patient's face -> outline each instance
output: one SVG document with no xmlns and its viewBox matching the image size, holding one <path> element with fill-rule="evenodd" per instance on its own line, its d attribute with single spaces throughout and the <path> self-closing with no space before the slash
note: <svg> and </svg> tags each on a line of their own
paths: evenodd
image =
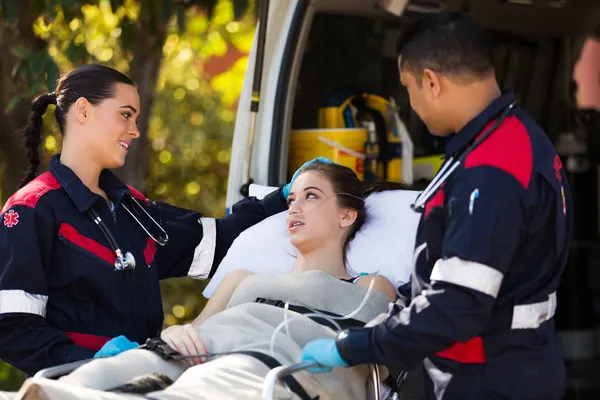
<svg viewBox="0 0 600 400">
<path fill-rule="evenodd" d="M 300 252 L 309 252 L 333 242 L 340 243 L 345 231 L 341 223 L 345 211 L 338 205 L 337 198 L 332 185 L 326 177 L 317 171 L 308 171 L 299 175 L 292 186 L 288 199 L 289 210 L 288 211 L 287 226 L 291 242 Z"/>
</svg>

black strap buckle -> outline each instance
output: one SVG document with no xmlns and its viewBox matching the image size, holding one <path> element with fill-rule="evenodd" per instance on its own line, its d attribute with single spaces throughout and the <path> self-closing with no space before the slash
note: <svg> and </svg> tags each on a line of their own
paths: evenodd
<svg viewBox="0 0 600 400">
<path fill-rule="evenodd" d="M 180 359 L 181 354 L 167 345 L 165 341 L 160 338 L 151 338 L 147 339 L 146 343 L 142 346 L 140 348 L 152 351 L 159 355 L 163 359 L 167 361 L 176 359 Z"/>
<path fill-rule="evenodd" d="M 258 303 L 270 305 L 283 308 L 285 305 L 285 303 L 284 302 L 280 300 L 276 300 L 263 298 L 256 298 L 256 302 Z"/>
</svg>

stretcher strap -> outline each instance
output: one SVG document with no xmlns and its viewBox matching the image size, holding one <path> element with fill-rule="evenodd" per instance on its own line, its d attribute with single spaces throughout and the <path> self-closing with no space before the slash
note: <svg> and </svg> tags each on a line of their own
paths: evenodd
<svg viewBox="0 0 600 400">
<path fill-rule="evenodd" d="M 385 367 L 388 371 L 389 375 L 383 382 L 395 393 L 400 393 L 400 390 L 407 376 L 407 372 L 403 370 L 399 370 L 394 367 L 388 366 L 386 365 Z"/>
<path fill-rule="evenodd" d="M 281 378 L 283 382 L 287 385 L 289 389 L 293 392 L 302 400 L 318 400 L 319 396 L 312 398 L 292 375 L 288 375 Z M 236 353 L 250 356 L 256 358 L 264 364 L 271 369 L 273 369 L 281 366 L 281 363 L 274 358 L 262 353 L 253 351 L 240 351 Z"/>
<path fill-rule="evenodd" d="M 158 355 L 163 359 L 167 361 L 181 357 L 181 353 L 171 348 L 164 340 L 159 337 L 155 338 L 151 338 L 147 339 L 146 343 L 139 348 L 152 351 Z"/>
<path fill-rule="evenodd" d="M 65 332 L 70 339 L 75 343 L 75 345 L 97 351 L 101 349 L 111 338 L 86 334 L 71 332 Z"/>
<path fill-rule="evenodd" d="M 467 364 L 478 364 L 485 363 L 486 361 L 482 338 L 480 337 L 475 337 L 466 342 L 457 342 L 451 347 L 436 354 L 439 357 L 448 359 Z"/>
<path fill-rule="evenodd" d="M 130 381 L 124 384 L 105 391 L 110 392 L 125 393 L 144 394 L 163 390 L 173 384 L 173 382 L 167 375 L 156 373 L 152 373 L 137 377 Z"/>
<path fill-rule="evenodd" d="M 318 313 L 337 318 L 341 317 L 340 315 L 322 310 L 312 310 L 308 308 L 300 306 L 288 304 L 288 310 L 304 315 L 313 314 L 317 311 Z M 343 328 L 341 329 L 360 328 L 365 327 L 365 323 L 354 319 L 339 319 L 335 321 Z M 261 298 L 257 298 L 256 303 L 266 304 L 282 308 L 285 308 L 285 303 L 280 300 L 276 300 Z M 318 323 L 332 329 L 337 330 L 337 327 L 330 321 L 324 317 L 310 316 L 309 318 Z"/>
<path fill-rule="evenodd" d="M 155 352 L 158 355 L 165 360 L 178 359 L 181 354 L 171 348 L 160 338 L 153 338 L 148 340 L 141 348 Z M 231 354 L 241 354 L 250 356 L 257 359 L 272 369 L 282 366 L 277 360 L 263 353 L 252 351 L 236 351 Z M 318 398 L 311 398 L 301 385 L 297 381 L 292 375 L 281 378 L 291 390 L 303 400 L 318 400 Z"/>
</svg>

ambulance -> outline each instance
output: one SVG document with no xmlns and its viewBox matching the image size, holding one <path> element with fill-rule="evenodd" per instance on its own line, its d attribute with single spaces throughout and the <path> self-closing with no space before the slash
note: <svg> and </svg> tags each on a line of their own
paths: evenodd
<svg viewBox="0 0 600 400">
<path fill-rule="evenodd" d="M 591 133 L 600 128 L 598 111 L 577 109 L 577 88 L 573 80 L 573 70 L 587 38 L 600 36 L 600 0 L 262 0 L 258 2 L 259 20 L 240 98 L 233 139 L 226 205 L 228 213 L 233 204 L 251 193 L 253 185 L 283 186 L 302 163 L 318 156 L 324 156 L 354 169 L 362 180 L 386 180 L 407 183 L 419 190 L 435 175 L 441 164 L 444 141 L 432 136 L 409 105 L 407 94 L 398 80 L 396 43 L 405 25 L 424 13 L 455 11 L 467 13 L 488 32 L 493 45 L 497 77 L 502 88 L 514 91 L 519 105 L 539 122 L 556 145 L 569 174 L 575 201 L 575 235 L 573 256 L 565 276 L 565 286 L 559 293 L 567 307 L 556 317 L 562 351 L 566 361 L 598 362 L 590 371 L 597 371 L 600 366 L 600 327 L 594 318 L 592 290 L 596 290 L 596 302 L 600 305 L 600 279 L 593 283 L 585 278 L 585 263 L 600 262 L 600 251 L 589 250 L 589 243 L 598 243 L 598 166 L 600 162 L 600 132 Z M 573 390 L 591 385 L 600 390 L 597 379 L 569 375 L 568 385 Z"/>
</svg>

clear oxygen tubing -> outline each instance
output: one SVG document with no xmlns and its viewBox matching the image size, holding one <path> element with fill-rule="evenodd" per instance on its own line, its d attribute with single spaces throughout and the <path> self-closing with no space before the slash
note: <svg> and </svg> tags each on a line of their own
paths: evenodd
<svg viewBox="0 0 600 400">
<path fill-rule="evenodd" d="M 342 330 L 335 320 L 341 320 L 350 319 L 359 313 L 366 304 L 372 292 L 376 278 L 373 278 L 370 283 L 367 292 L 362 301 L 356 309 L 347 315 L 339 317 L 335 317 L 321 313 L 309 307 L 305 307 L 314 312 L 311 314 L 301 314 L 289 319 L 286 318 L 287 310 L 290 302 L 285 302 L 284 320 L 275 329 L 271 337 L 271 341 L 269 349 L 272 353 L 274 349 L 275 338 L 279 331 L 295 320 L 301 318 L 318 317 L 330 321 L 334 325 L 335 325 L 339 332 Z M 374 273 L 375 277 L 379 274 L 378 273 Z"/>
<path fill-rule="evenodd" d="M 371 280 L 367 292 L 358 307 L 350 313 L 344 316 L 336 317 L 325 314 L 311 308 L 299 302 L 301 306 L 310 309 L 313 313 L 299 315 L 287 320 L 287 314 L 290 303 L 286 301 L 284 308 L 284 321 L 277 326 L 269 340 L 264 340 L 251 343 L 238 347 L 231 351 L 215 353 L 211 353 L 175 356 L 174 359 L 201 358 L 212 358 L 221 356 L 237 354 L 238 351 L 252 349 L 266 350 L 261 345 L 269 344 L 268 352 L 271 356 L 275 356 L 274 350 L 275 344 L 275 338 L 279 331 L 285 327 L 294 320 L 302 318 L 317 317 L 325 319 L 332 323 L 338 329 L 337 332 L 342 330 L 341 326 L 335 320 L 342 320 L 352 318 L 359 313 L 361 309 L 365 306 L 373 290 L 375 279 Z M 378 272 L 364 276 L 374 275 L 378 277 Z"/>
<path fill-rule="evenodd" d="M 365 200 L 363 197 L 357 196 L 349 193 L 341 192 L 333 195 L 324 197 L 321 202 L 315 205 L 310 207 L 307 211 L 301 212 L 296 212 L 290 213 L 285 216 L 286 221 L 289 221 L 299 216 L 307 215 L 315 210 L 323 204 L 327 200 L 336 196 L 343 195 L 355 198 L 364 202 Z M 290 252 L 283 245 L 283 251 L 287 254 L 295 258 L 298 256 Z"/>
</svg>

